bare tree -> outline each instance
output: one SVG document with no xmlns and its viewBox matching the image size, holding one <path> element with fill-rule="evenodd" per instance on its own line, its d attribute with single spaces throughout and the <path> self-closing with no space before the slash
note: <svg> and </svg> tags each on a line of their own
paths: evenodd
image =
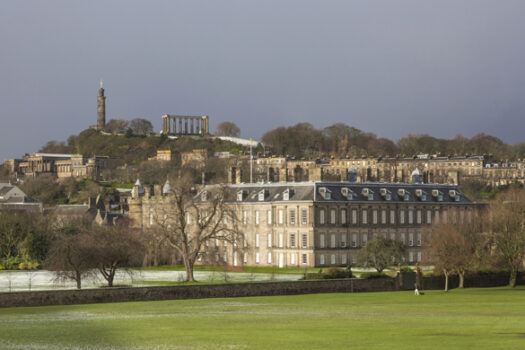
<svg viewBox="0 0 525 350">
<path fill-rule="evenodd" d="M 134 135 L 148 135 L 152 133 L 153 131 L 153 127 L 152 123 L 148 120 L 140 118 L 134 118 L 136 119 L 132 119 L 129 123 L 129 127 Z"/>
<path fill-rule="evenodd" d="M 82 283 L 82 279 L 92 273 L 92 269 L 95 267 L 91 259 L 91 238 L 84 228 L 83 223 L 71 221 L 56 229 L 54 240 L 52 241 L 46 264 L 46 268 L 56 273 L 58 279 L 75 281 L 78 289 L 81 289 Z"/>
<path fill-rule="evenodd" d="M 102 275 L 107 282 L 109 287 L 113 287 L 114 278 L 118 268 L 134 266 L 139 265 L 142 259 L 143 248 L 137 233 L 134 229 L 131 228 L 127 220 L 121 219 L 116 225 L 108 226 L 103 226 L 93 225 L 90 230 L 89 241 L 89 251 L 90 259 Z"/>
<path fill-rule="evenodd" d="M 433 231 L 429 240 L 428 245 L 425 249 L 424 260 L 425 264 L 434 264 L 434 272 L 441 271 L 445 277 L 445 292 L 449 291 L 449 275 L 456 269 L 458 254 L 463 252 L 457 247 L 461 245 L 461 236 L 454 226 L 449 224 L 439 224 L 434 226 Z"/>
<path fill-rule="evenodd" d="M 104 131 L 115 134 L 119 133 L 123 133 L 126 131 L 129 126 L 129 122 L 127 120 L 123 119 L 112 119 L 104 126 Z"/>
<path fill-rule="evenodd" d="M 218 240 L 232 244 L 232 248 L 242 238 L 236 227 L 236 217 L 234 208 L 226 203 L 227 194 L 225 188 L 221 186 L 209 187 L 197 194 L 193 189 L 194 185 L 189 177 L 182 177 L 171 181 L 172 185 L 165 198 L 165 202 L 153 213 L 155 225 L 152 229 L 158 230 L 159 234 L 165 237 L 170 246 L 174 248 L 182 259 L 186 270 L 186 281 L 194 281 L 193 267 L 200 255 L 204 253 L 206 243 L 212 240 Z"/>
<path fill-rule="evenodd" d="M 240 129 L 235 123 L 227 121 L 225 121 L 217 125 L 216 130 L 216 135 L 223 136 L 239 137 L 240 135 Z"/>
<path fill-rule="evenodd" d="M 489 218 L 490 216 L 490 232 L 495 245 L 496 251 L 501 257 L 510 274 L 509 281 L 509 286 L 515 287 L 517 272 L 522 265 L 525 254 L 525 189 L 511 189 L 500 194 L 490 205 Z"/>
<path fill-rule="evenodd" d="M 380 273 L 389 266 L 397 264 L 401 262 L 406 250 L 402 242 L 386 238 L 382 236 L 378 236 L 366 244 L 367 246 L 361 249 L 358 255 L 358 263 L 364 267 L 373 267 Z"/>
</svg>

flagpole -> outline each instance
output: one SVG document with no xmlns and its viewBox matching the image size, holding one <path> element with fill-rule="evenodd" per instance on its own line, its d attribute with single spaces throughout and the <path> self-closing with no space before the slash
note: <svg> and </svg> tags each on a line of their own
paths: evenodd
<svg viewBox="0 0 525 350">
<path fill-rule="evenodd" d="M 250 184 L 254 182 L 252 182 L 253 176 L 253 163 L 252 146 L 252 139 L 250 139 Z"/>
</svg>

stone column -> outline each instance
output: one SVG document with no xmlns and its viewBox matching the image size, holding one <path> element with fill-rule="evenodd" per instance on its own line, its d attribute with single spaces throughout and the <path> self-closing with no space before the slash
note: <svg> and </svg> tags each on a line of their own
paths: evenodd
<svg viewBox="0 0 525 350">
<path fill-rule="evenodd" d="M 178 117 L 176 117 L 178 120 L 179 127 L 178 128 L 178 133 L 181 134 L 182 134 L 182 118 Z"/>
<path fill-rule="evenodd" d="M 185 126 L 184 127 L 184 134 L 188 134 L 188 119 L 186 116 L 184 119 Z"/>
<path fill-rule="evenodd" d="M 190 134 L 194 134 L 194 119 L 196 118 L 191 117 L 190 120 Z"/>
<path fill-rule="evenodd" d="M 169 132 L 169 119 L 168 115 L 163 115 L 162 118 L 162 128 L 163 134 L 168 134 Z"/>
<path fill-rule="evenodd" d="M 202 130 L 202 120 L 200 119 L 196 119 L 197 128 L 196 133 L 200 135 Z"/>
</svg>

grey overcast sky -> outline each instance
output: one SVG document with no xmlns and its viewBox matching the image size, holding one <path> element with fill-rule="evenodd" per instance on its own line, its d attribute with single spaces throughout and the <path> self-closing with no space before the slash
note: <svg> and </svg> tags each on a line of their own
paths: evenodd
<svg viewBox="0 0 525 350">
<path fill-rule="evenodd" d="M 319 1 L 296 0 L 230 1 L 97 1 L 14 1 L 0 1 L 0 160 L 36 151 L 48 140 L 65 140 L 96 122 L 96 97 L 99 79 L 103 79 L 107 97 L 107 119 L 147 117 L 159 131 L 162 113 L 210 115 L 211 130 L 221 121 L 233 121 L 239 125 L 243 137 L 260 138 L 266 130 L 303 121 L 322 127 L 341 122 L 396 140 L 409 133 L 425 133 L 450 139 L 459 133 L 469 137 L 480 132 L 492 134 L 510 143 L 523 142 L 525 100 L 525 1 L 442 0 L 436 1 L 407 0 Z"/>
</svg>

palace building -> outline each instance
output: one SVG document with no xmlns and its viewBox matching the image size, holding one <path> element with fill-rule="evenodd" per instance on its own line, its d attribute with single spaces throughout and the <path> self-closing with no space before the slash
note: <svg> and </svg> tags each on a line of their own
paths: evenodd
<svg viewBox="0 0 525 350">
<path fill-rule="evenodd" d="M 423 259 L 424 238 L 430 233 L 432 224 L 450 222 L 454 220 L 467 220 L 476 205 L 463 195 L 457 185 L 441 184 L 423 184 L 421 172 L 414 170 L 412 183 L 389 183 L 355 182 L 356 172 L 349 172 L 349 181 L 335 182 L 282 182 L 276 183 L 232 184 L 227 186 L 230 200 L 229 205 L 236 211 L 237 225 L 244 237 L 245 243 L 239 245 L 216 242 L 222 263 L 232 265 L 291 267 L 316 267 L 345 266 L 355 264 L 358 251 L 378 235 L 402 241 L 407 248 L 406 263 L 417 263 Z M 146 229 L 153 225 L 152 212 L 159 206 L 166 205 L 169 191 L 161 190 L 160 185 L 152 189 L 137 186 L 130 202 L 130 216 L 138 226 Z M 195 198 L 199 201 L 207 200 L 204 194 L 214 188 L 210 185 L 202 188 Z"/>
</svg>

